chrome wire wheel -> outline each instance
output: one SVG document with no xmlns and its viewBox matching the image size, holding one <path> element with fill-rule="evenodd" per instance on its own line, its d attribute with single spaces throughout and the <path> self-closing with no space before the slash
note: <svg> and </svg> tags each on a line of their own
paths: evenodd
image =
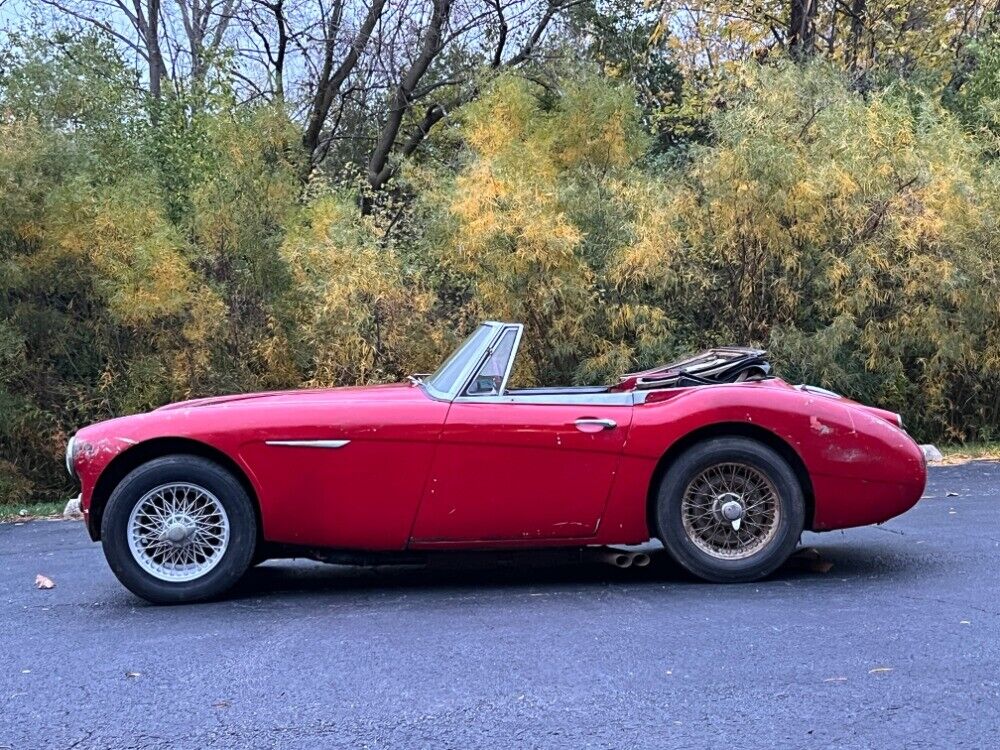
<svg viewBox="0 0 1000 750">
<path fill-rule="evenodd" d="M 128 545 L 133 557 L 143 570 L 159 580 L 169 582 L 185 582 L 201 578 L 217 566 L 227 550 L 230 537 L 230 524 L 225 509 L 217 497 L 205 488 L 193 484 L 176 482 L 158 486 L 144 494 L 132 509 L 127 526 Z"/>
<path fill-rule="evenodd" d="M 687 536 L 700 550 L 717 559 L 730 560 L 743 560 L 761 551 L 775 538 L 779 526 L 781 510 L 778 492 L 771 481 L 763 472 L 746 463 L 728 462 L 713 465 L 702 471 L 689 482 L 682 497 L 681 509 L 684 529 Z"/>
</svg>

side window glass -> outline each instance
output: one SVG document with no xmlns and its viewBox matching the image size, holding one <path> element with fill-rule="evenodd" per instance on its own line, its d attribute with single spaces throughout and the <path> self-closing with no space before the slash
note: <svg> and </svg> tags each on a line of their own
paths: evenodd
<svg viewBox="0 0 1000 750">
<path fill-rule="evenodd" d="M 500 395 L 500 391 L 512 353 L 517 333 L 516 329 L 508 329 L 503 334 L 491 354 L 467 389 L 465 395 L 476 396 L 491 396 Z"/>
</svg>

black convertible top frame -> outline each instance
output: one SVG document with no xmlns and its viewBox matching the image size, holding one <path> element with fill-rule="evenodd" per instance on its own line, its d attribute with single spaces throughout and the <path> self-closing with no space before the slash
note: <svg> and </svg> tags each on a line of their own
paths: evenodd
<svg viewBox="0 0 1000 750">
<path fill-rule="evenodd" d="M 742 347 L 717 347 L 687 358 L 653 369 L 623 376 L 619 385 L 641 390 L 683 387 L 740 382 L 771 377 L 771 367 L 764 350 Z"/>
</svg>

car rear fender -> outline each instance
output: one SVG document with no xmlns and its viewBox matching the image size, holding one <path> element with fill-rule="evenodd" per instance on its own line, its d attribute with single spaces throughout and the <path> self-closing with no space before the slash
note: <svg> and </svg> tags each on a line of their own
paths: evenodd
<svg viewBox="0 0 1000 750">
<path fill-rule="evenodd" d="M 919 448 L 896 423 L 895 415 L 840 399 L 802 391 L 776 379 L 768 381 L 656 391 L 635 408 L 632 426 L 623 455 L 621 468 L 602 523 L 602 541 L 638 538 L 649 531 L 647 513 L 649 497 L 672 458 L 699 439 L 722 434 L 751 435 L 778 449 L 798 472 L 810 505 L 807 529 L 824 530 L 881 522 L 901 513 L 919 499 L 927 474 Z"/>
<path fill-rule="evenodd" d="M 699 443 L 713 438 L 730 437 L 743 437 L 756 440 L 773 449 L 786 460 L 798 479 L 806 504 L 805 528 L 812 529 L 815 504 L 815 498 L 811 478 L 802 458 L 789 443 L 773 432 L 751 423 L 721 422 L 695 429 L 675 441 L 657 461 L 649 482 L 647 497 L 647 521 L 650 529 L 656 528 L 653 519 L 657 495 L 662 477 L 672 463 L 689 448 Z"/>
</svg>

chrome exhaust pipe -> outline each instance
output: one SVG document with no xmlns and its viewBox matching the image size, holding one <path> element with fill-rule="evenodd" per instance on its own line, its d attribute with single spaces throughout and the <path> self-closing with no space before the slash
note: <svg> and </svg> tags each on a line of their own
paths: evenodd
<svg viewBox="0 0 1000 750">
<path fill-rule="evenodd" d="M 640 553 L 632 553 L 632 565 L 641 568 L 646 567 L 650 564 L 651 560 L 650 556 L 646 553 L 638 552 Z"/>
<path fill-rule="evenodd" d="M 633 563 L 633 553 L 611 550 L 602 550 L 595 555 L 596 560 L 622 569 L 630 567 Z"/>
<path fill-rule="evenodd" d="M 596 549 L 591 553 L 592 559 L 621 569 L 625 569 L 634 566 L 640 568 L 646 567 L 650 565 L 651 561 L 650 554 L 643 552 L 635 552 L 610 548 Z"/>
</svg>

